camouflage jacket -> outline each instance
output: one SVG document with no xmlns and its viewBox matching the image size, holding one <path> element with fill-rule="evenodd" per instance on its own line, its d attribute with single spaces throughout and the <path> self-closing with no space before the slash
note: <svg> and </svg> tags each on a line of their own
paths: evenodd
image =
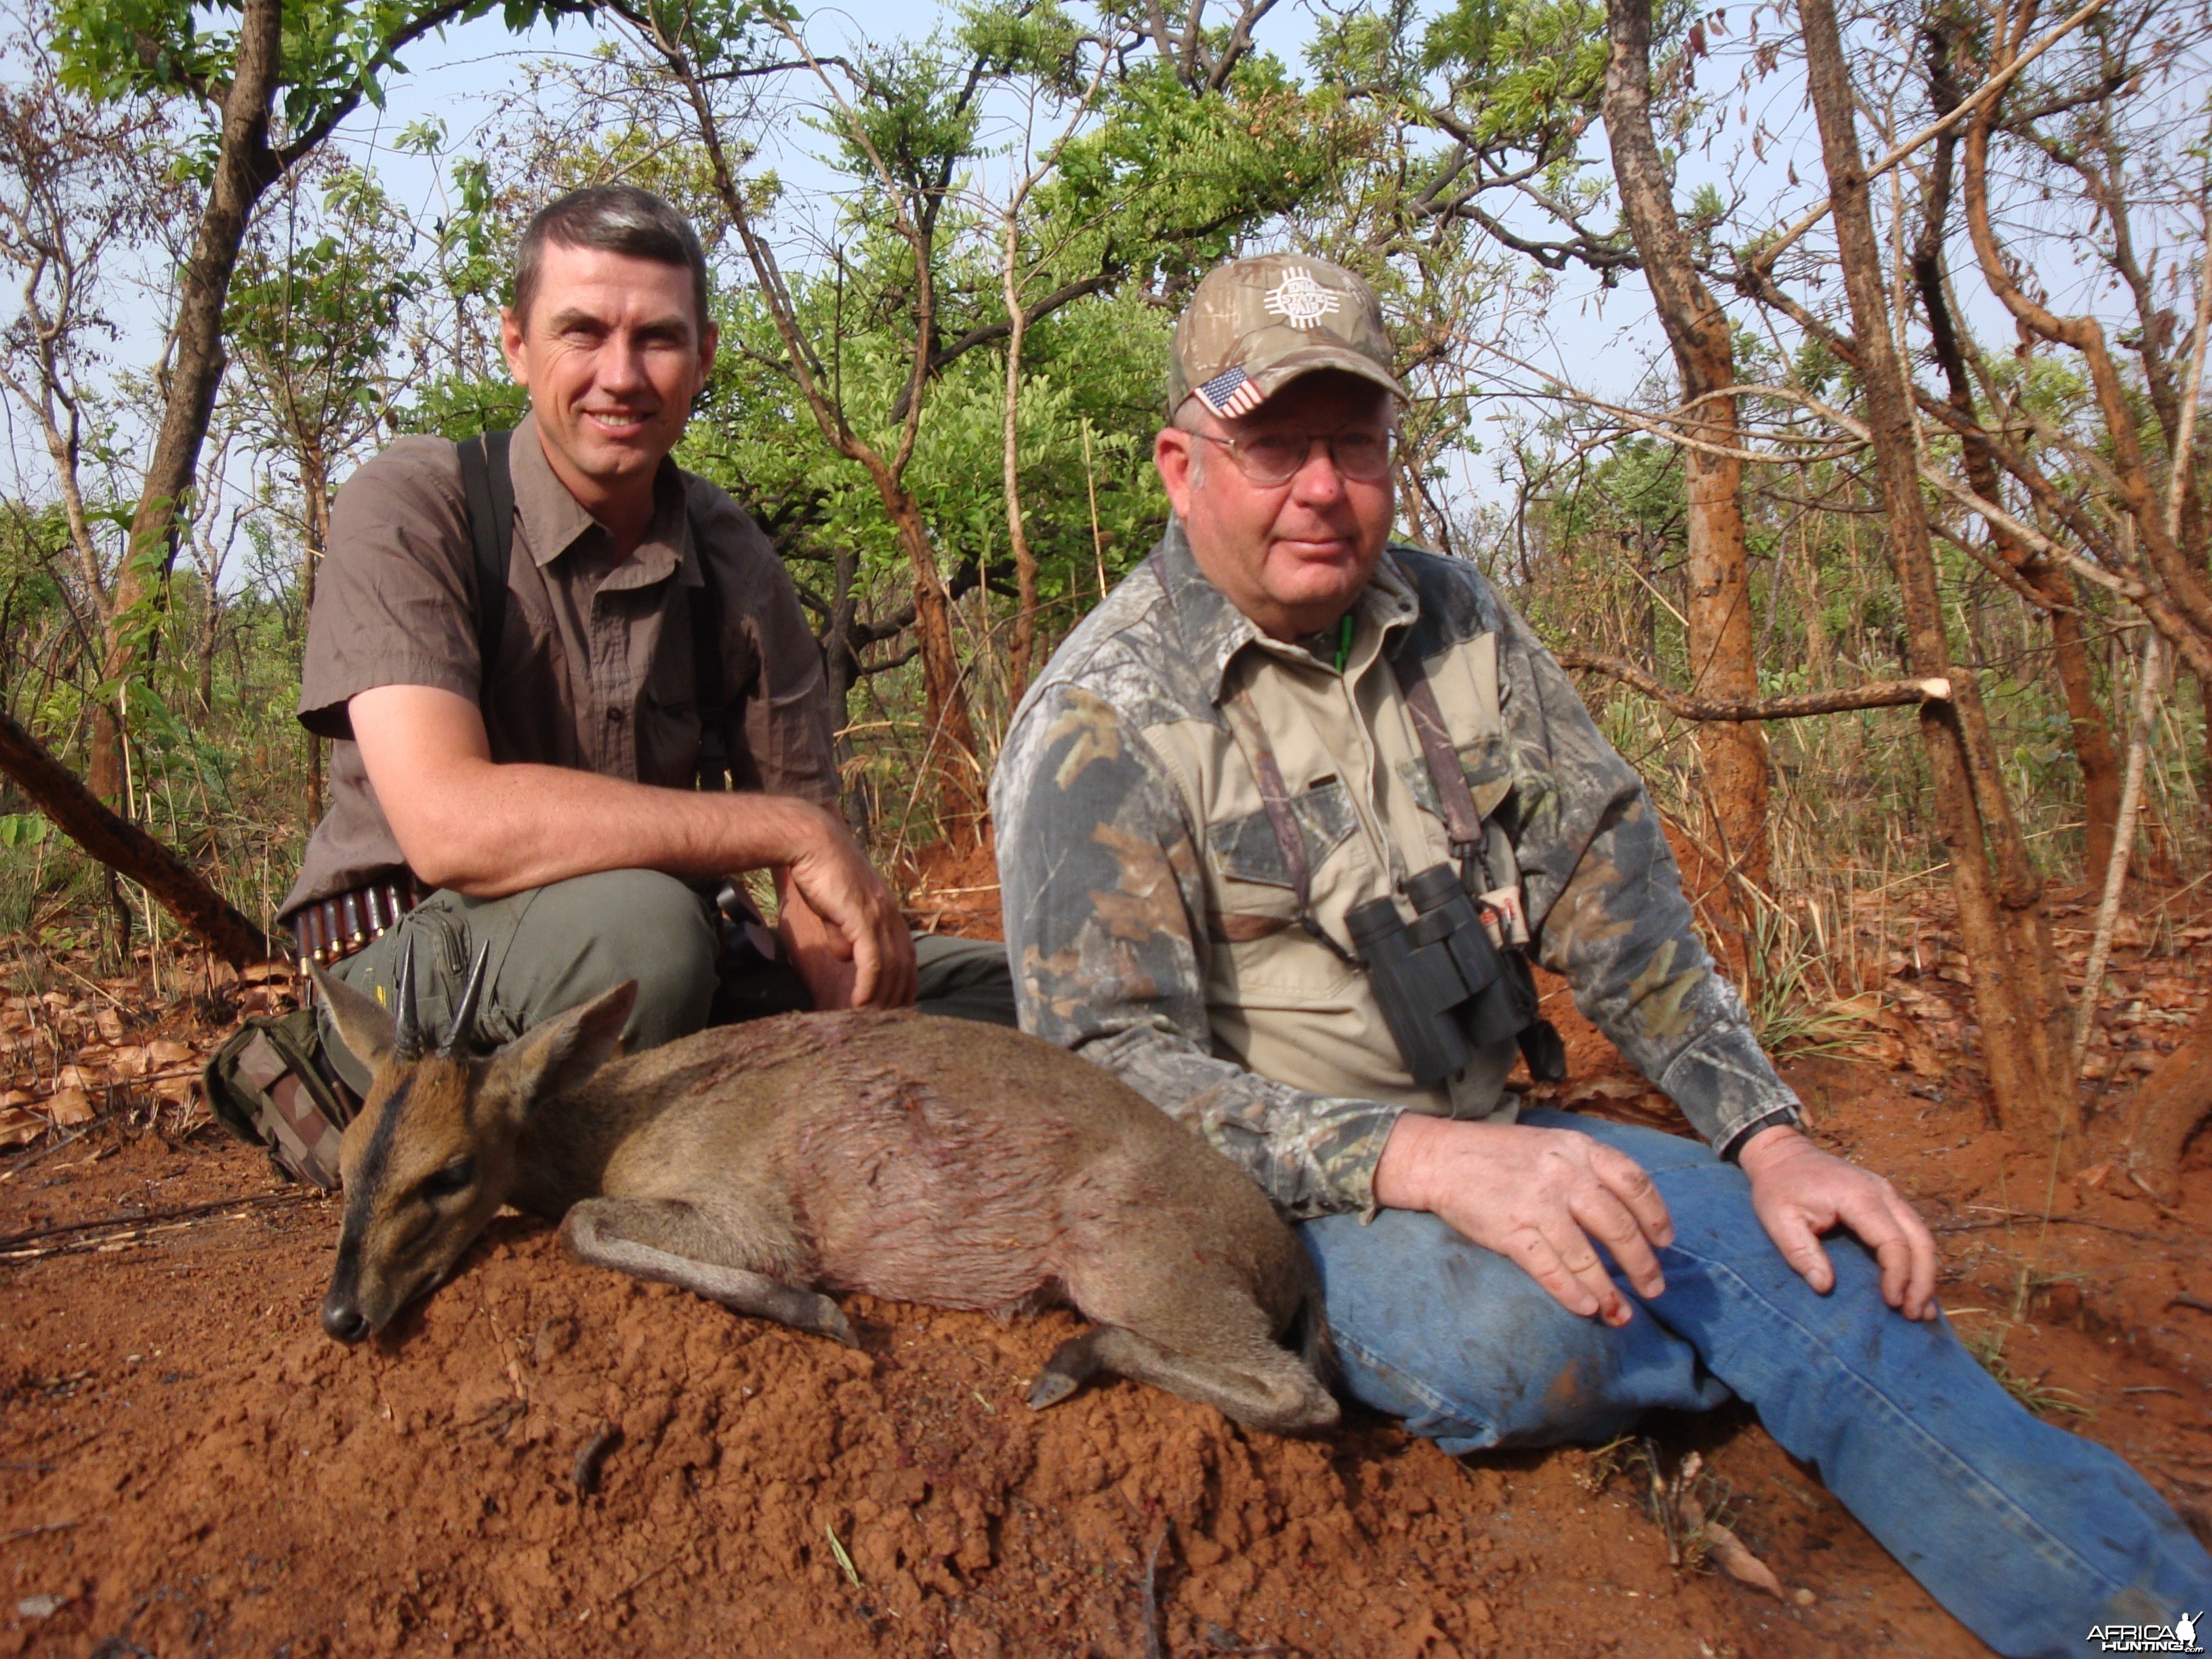
<svg viewBox="0 0 2212 1659">
<path fill-rule="evenodd" d="M 1471 566 L 1402 546 L 1388 550 L 1355 610 L 1354 645 L 1342 671 L 1303 647 L 1266 639 L 1199 570 L 1176 524 L 1158 548 L 1068 638 L 1017 711 L 993 783 L 1004 914 L 1023 1026 L 1104 1065 L 1237 1162 L 1293 1217 L 1370 1207 L 1375 1162 L 1401 1110 L 1501 1117 L 1513 1108 L 1501 1085 L 1512 1053 L 1480 1054 L 1465 1076 L 1429 1091 L 1414 1086 L 1382 1029 L 1366 977 L 1297 927 L 1288 878 L 1231 715 L 1262 709 L 1313 872 L 1315 920 L 1342 943 L 1344 911 L 1446 854 L 1442 817 L 1386 653 L 1413 651 L 1438 696 L 1475 802 L 1520 876 L 1537 959 L 1568 980 L 1578 1006 L 1717 1147 L 1797 1103 L 1753 1039 L 1745 1007 L 1697 939 L 1673 858 L 1641 780 L 1597 731 L 1571 683 L 1523 622 Z"/>
</svg>

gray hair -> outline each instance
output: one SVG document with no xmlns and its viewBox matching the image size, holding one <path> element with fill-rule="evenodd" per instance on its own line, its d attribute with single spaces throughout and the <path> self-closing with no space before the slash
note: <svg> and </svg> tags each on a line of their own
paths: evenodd
<svg viewBox="0 0 2212 1659">
<path fill-rule="evenodd" d="M 532 218 L 518 246 L 514 276 L 514 308 L 516 318 L 526 325 L 542 273 L 543 251 L 547 243 L 617 253 L 690 270 L 696 321 L 702 331 L 708 319 L 706 259 L 699 236 L 689 220 L 659 196 L 630 185 L 597 185 L 568 192 L 545 206 Z"/>
</svg>

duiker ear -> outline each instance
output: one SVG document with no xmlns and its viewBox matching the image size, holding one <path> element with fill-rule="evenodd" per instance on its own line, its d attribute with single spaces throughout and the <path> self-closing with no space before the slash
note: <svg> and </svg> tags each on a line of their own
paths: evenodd
<svg viewBox="0 0 2212 1659">
<path fill-rule="evenodd" d="M 373 1070 L 385 1060 L 394 1046 L 395 1020 L 373 997 L 325 972 L 319 964 L 307 963 L 310 975 L 342 1042 L 356 1060 Z"/>
<path fill-rule="evenodd" d="M 620 1049 L 624 1026 L 636 1001 L 636 981 L 629 981 L 524 1034 L 491 1058 L 481 1096 L 520 1120 L 537 1102 L 564 1093 L 583 1084 Z"/>
</svg>

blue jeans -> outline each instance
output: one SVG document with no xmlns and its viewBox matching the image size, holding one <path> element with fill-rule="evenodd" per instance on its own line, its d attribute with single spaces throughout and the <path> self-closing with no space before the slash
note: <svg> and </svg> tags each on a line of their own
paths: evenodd
<svg viewBox="0 0 2212 1659">
<path fill-rule="evenodd" d="M 1805 1462 L 1930 1594 L 2003 1656 L 2079 1655 L 2093 1624 L 2163 1624 L 2212 1603 L 2212 1560 L 2148 1484 L 2110 1450 L 2034 1419 L 1995 1382 L 1943 1323 L 1908 1322 L 1881 1302 L 1878 1266 L 1854 1238 L 1827 1241 L 1838 1284 L 1828 1296 L 1816 1295 L 1774 1249 L 1752 1209 L 1747 1178 L 1694 1141 L 1571 1114 L 1535 1109 L 1523 1123 L 1579 1130 L 1637 1158 L 1654 1179 L 1673 1216 L 1676 1242 L 1657 1254 L 1668 1283 L 1661 1297 L 1644 1301 L 1616 1273 L 1633 1314 L 1618 1330 L 1568 1312 L 1508 1259 L 1470 1243 L 1431 1214 L 1384 1210 L 1370 1226 L 1348 1214 L 1305 1223 L 1300 1231 L 1320 1270 L 1350 1393 L 1455 1455 L 1485 1448 L 1607 1439 L 1651 1407 L 1708 1409 L 1735 1395 L 1750 1403 L 1777 1442 Z"/>
</svg>

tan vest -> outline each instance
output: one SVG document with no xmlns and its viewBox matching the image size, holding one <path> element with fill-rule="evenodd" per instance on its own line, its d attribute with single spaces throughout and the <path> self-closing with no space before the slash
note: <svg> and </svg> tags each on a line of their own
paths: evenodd
<svg viewBox="0 0 2212 1659">
<path fill-rule="evenodd" d="M 1413 1085 L 1363 971 L 1342 960 L 1300 927 L 1293 886 L 1252 764 L 1232 725 L 1183 720 L 1146 728 L 1144 735 L 1176 780 L 1192 822 L 1204 826 L 1206 926 L 1211 942 L 1205 989 L 1216 1053 L 1257 1073 L 1325 1095 L 1373 1099 L 1454 1117 L 1510 1117 L 1517 1103 L 1501 1087 L 1518 1051 L 1511 1041 L 1480 1052 L 1461 1074 L 1432 1089 Z M 1443 817 L 1401 687 L 1382 648 L 1413 617 L 1417 605 L 1410 585 L 1386 556 L 1356 607 L 1352 643 L 1343 673 L 1298 647 L 1261 637 L 1232 660 L 1221 690 L 1224 706 L 1243 691 L 1265 733 L 1301 829 L 1310 872 L 1311 913 L 1334 941 L 1350 949 L 1346 913 L 1363 902 L 1399 890 L 1407 877 L 1452 857 Z M 1485 634 L 1443 651 L 1423 665 L 1450 734 L 1464 757 L 1501 737 L 1496 634 Z M 1518 870 L 1505 836 L 1488 824 L 1489 871 L 1499 884 L 1518 884 Z M 1474 791 L 1485 822 L 1510 787 L 1502 780 Z"/>
</svg>

